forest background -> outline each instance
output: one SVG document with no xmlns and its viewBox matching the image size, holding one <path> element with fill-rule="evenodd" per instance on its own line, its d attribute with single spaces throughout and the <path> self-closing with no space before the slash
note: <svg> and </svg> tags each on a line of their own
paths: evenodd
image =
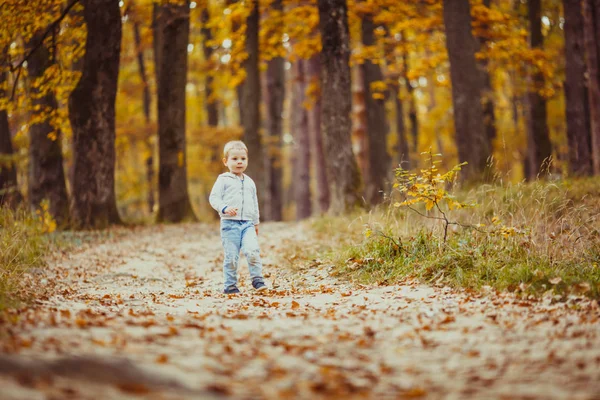
<svg viewBox="0 0 600 400">
<path fill-rule="evenodd" d="M 46 0 L 33 2 L 10 0 L 0 6 L 3 26 L 0 30 L 1 63 L 0 134 L 2 200 L 14 204 L 24 198 L 35 209 L 46 199 L 46 210 L 59 225 L 100 227 L 112 222 L 149 220 L 178 221 L 188 218 L 215 219 L 206 197 L 217 174 L 225 170 L 220 161 L 223 143 L 231 139 L 244 139 L 250 147 L 250 175 L 258 181 L 264 220 L 299 219 L 325 212 L 333 200 L 342 211 L 358 203 L 369 206 L 380 203 L 398 164 L 407 169 L 423 168 L 420 152 L 443 153 L 442 169 L 467 160 L 465 180 L 514 182 L 546 175 L 556 177 L 599 174 L 598 46 L 600 5 L 594 0 L 539 1 L 347 1 L 326 1 L 172 1 Z M 323 15 L 347 22 L 349 36 L 329 34 L 322 45 Z M 333 165 L 349 147 L 358 168 Z M 342 134 L 327 131 L 328 122 L 342 114 Z M 342 82 L 334 96 L 323 95 L 333 78 Z M 342 64 L 326 63 L 341 56 Z"/>
</svg>

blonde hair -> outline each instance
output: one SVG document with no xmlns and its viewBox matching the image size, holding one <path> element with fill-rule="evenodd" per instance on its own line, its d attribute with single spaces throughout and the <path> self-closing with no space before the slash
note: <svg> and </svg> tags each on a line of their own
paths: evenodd
<svg viewBox="0 0 600 400">
<path fill-rule="evenodd" d="M 231 150 L 242 150 L 246 151 L 247 156 L 248 154 L 248 149 L 246 145 L 241 141 L 237 140 L 239 141 L 231 141 L 225 144 L 223 152 L 224 158 L 226 158 L 227 159 Z"/>
</svg>

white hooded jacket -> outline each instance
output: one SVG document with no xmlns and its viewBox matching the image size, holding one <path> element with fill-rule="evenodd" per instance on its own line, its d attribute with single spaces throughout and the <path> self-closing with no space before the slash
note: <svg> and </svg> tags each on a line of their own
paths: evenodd
<svg viewBox="0 0 600 400">
<path fill-rule="evenodd" d="M 252 221 L 255 225 L 259 225 L 259 210 L 256 185 L 250 177 L 244 174 L 241 178 L 230 172 L 219 175 L 212 189 L 209 198 L 210 205 L 219 213 L 221 219 L 240 220 L 245 220 Z M 237 208 L 237 215 L 231 216 L 224 213 L 226 208 Z"/>
</svg>

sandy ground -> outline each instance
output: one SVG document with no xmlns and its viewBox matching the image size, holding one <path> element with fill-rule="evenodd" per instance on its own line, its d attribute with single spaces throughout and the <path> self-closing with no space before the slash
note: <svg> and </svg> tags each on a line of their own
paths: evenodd
<svg viewBox="0 0 600 400">
<path fill-rule="evenodd" d="M 509 294 L 474 295 L 441 287 L 428 287 L 409 282 L 398 286 L 370 287 L 341 282 L 329 275 L 329 267 L 317 261 L 295 261 L 292 252 L 310 248 L 310 235 L 299 224 L 262 224 L 260 237 L 266 281 L 272 289 L 263 294 L 252 291 L 245 262 L 240 266 L 240 295 L 222 295 L 222 252 L 217 225 L 190 224 L 122 230 L 111 239 L 51 256 L 47 272 L 35 271 L 35 278 L 50 294 L 29 308 L 9 313 L 0 322 L 0 399 L 109 399 L 314 398 L 575 399 L 600 399 L 600 314 L 597 303 L 575 298 L 565 303 L 523 300 Z"/>
</svg>

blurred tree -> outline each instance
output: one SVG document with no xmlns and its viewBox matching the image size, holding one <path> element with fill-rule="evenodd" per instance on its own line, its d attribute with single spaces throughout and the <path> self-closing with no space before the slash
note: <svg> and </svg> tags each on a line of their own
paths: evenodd
<svg viewBox="0 0 600 400">
<path fill-rule="evenodd" d="M 565 24 L 564 23 L 566 68 L 565 73 L 565 89 L 567 132 L 567 136 L 569 147 L 569 170 L 574 175 L 591 175 L 592 169 L 590 132 L 589 127 L 589 114 L 585 81 L 584 29 L 582 10 L 582 0 L 563 0 Z"/>
<path fill-rule="evenodd" d="M 259 63 L 259 18 L 260 16 L 258 0 L 249 0 L 250 13 L 246 20 L 245 49 L 247 56 L 242 65 L 245 72 L 245 79 L 241 85 L 241 102 L 240 106 L 243 111 L 242 123 L 244 130 L 244 135 L 243 139 L 248 148 L 250 162 L 246 173 L 256 182 L 258 193 L 264 193 L 264 170 L 264 161 L 262 140 L 259 131 L 261 125 L 260 120 L 260 111 L 261 97 Z M 262 209 L 264 199 L 260 195 L 259 200 Z"/>
<path fill-rule="evenodd" d="M 476 65 L 475 56 L 476 43 L 471 31 L 471 23 L 470 6 L 468 0 L 445 0 L 443 9 L 446 32 L 446 41 L 450 67 L 454 116 L 455 136 L 460 162 L 465 161 L 469 163 L 465 168 L 464 178 L 468 180 L 479 180 L 484 178 L 488 159 L 491 153 L 491 146 L 484 126 L 481 95 L 483 85 L 482 76 Z"/>
<path fill-rule="evenodd" d="M 351 127 L 351 78 L 349 62 L 350 52 L 347 5 L 345 0 L 318 0 L 322 46 L 321 59 L 322 127 L 327 168 L 327 172 L 331 196 L 330 213 L 337 214 L 348 212 L 360 204 L 361 179 L 350 139 Z"/>
<path fill-rule="evenodd" d="M 264 36 L 268 35 L 269 42 L 264 45 L 271 45 L 273 54 L 267 62 L 265 99 L 266 105 L 267 138 L 265 142 L 266 162 L 266 171 L 265 175 L 268 198 L 266 202 L 267 206 L 266 215 L 269 220 L 282 221 L 283 202 L 282 197 L 283 192 L 282 147 L 283 123 L 283 110 L 285 94 L 285 79 L 283 39 L 283 7 L 282 0 L 274 0 L 268 12 L 268 19 L 269 25 L 265 24 L 265 28 L 270 28 L 269 31 L 263 32 Z M 271 50 L 263 46 L 263 51 Z"/>
<path fill-rule="evenodd" d="M 365 93 L 364 97 L 366 112 L 366 127 L 368 142 L 368 158 L 369 166 L 368 171 L 369 175 L 365 177 L 365 197 L 367 202 L 372 205 L 382 202 L 384 198 L 383 194 L 390 167 L 390 158 L 387 152 L 387 144 L 388 124 L 385 106 L 385 97 L 383 93 L 385 86 L 380 65 L 369 59 L 365 59 L 360 68 Z M 372 15 L 376 8 L 372 7 L 362 14 L 361 37 L 363 46 L 367 49 L 376 47 L 375 26 Z"/>
<path fill-rule="evenodd" d="M 67 223 L 69 212 L 69 203 L 67 194 L 61 145 L 61 131 L 59 126 L 53 126 L 49 116 L 57 113 L 58 104 L 52 86 L 43 84 L 49 74 L 53 74 L 57 67 L 56 62 L 56 48 L 51 36 L 44 40 L 46 28 L 36 31 L 28 43 L 29 56 L 27 66 L 32 109 L 32 118 L 29 130 L 29 165 L 28 198 L 30 206 L 34 209 L 38 209 L 45 198 L 49 201 L 49 211 L 59 226 Z M 52 36 L 56 35 L 55 31 Z"/>
<path fill-rule="evenodd" d="M 544 162 L 548 163 L 552 154 L 552 150 L 547 123 L 546 99 L 539 93 L 544 87 L 544 76 L 540 71 L 536 71 L 531 78 L 533 86 L 528 94 L 529 112 L 529 116 L 527 148 L 527 160 L 529 164 L 527 169 L 530 175 L 525 177 L 530 180 L 534 180 L 540 173 L 543 173 Z M 541 23 L 541 0 L 528 0 L 528 15 L 530 31 L 530 47 L 535 50 L 543 48 L 543 36 Z"/>
<path fill-rule="evenodd" d="M 326 162 L 323 145 L 324 140 L 322 136 L 321 123 L 322 99 L 320 93 L 320 63 L 319 54 L 313 56 L 308 60 L 307 69 L 307 74 L 310 80 L 308 91 L 309 99 L 307 103 L 308 111 L 308 118 L 310 137 L 312 165 L 312 169 L 315 173 L 316 185 L 316 195 L 319 212 L 322 214 L 328 211 L 330 200 L 329 187 L 327 177 Z"/>
<path fill-rule="evenodd" d="M 113 0 L 81 0 L 84 7 L 83 13 L 87 28 L 86 50 L 84 58 L 82 76 L 69 98 L 69 117 L 73 131 L 74 175 L 72 185 L 72 215 L 74 226 L 81 228 L 102 228 L 111 223 L 121 223 L 116 204 L 114 175 L 115 169 L 115 101 L 117 90 L 122 29 L 121 15 L 118 3 Z"/>
<path fill-rule="evenodd" d="M 583 6 L 585 45 L 587 56 L 588 94 L 589 99 L 590 119 L 591 144 L 593 167 L 593 171 L 595 175 L 600 175 L 600 57 L 600 0 L 584 0 Z"/>
<path fill-rule="evenodd" d="M 311 207 L 310 172 L 310 150 L 308 116 L 308 112 L 305 106 L 306 82 L 306 60 L 301 59 L 297 59 L 294 64 L 293 83 L 291 117 L 291 124 L 294 140 L 293 153 L 294 161 L 293 165 L 294 169 L 293 178 L 294 197 L 296 206 L 296 220 L 301 220 L 310 217 L 312 212 Z"/>
<path fill-rule="evenodd" d="M 5 107 L 0 106 L 0 207 L 6 205 L 10 207 L 16 207 L 22 200 L 20 192 L 18 189 L 16 171 L 14 159 L 14 155 L 7 111 Z M 7 73 L 0 70 L 0 104 L 5 104 L 8 100 L 8 94 L 5 88 L 8 82 Z M 6 49 L 1 54 L 7 54 Z"/>
<path fill-rule="evenodd" d="M 174 4 L 170 3 L 158 6 L 157 14 L 158 38 L 158 68 L 159 73 L 158 84 L 158 130 L 159 152 L 159 202 L 158 221 L 169 222 L 178 222 L 188 219 L 195 219 L 188 192 L 186 156 L 186 93 L 189 33 L 189 2 L 185 0 L 182 4 Z"/>
</svg>

